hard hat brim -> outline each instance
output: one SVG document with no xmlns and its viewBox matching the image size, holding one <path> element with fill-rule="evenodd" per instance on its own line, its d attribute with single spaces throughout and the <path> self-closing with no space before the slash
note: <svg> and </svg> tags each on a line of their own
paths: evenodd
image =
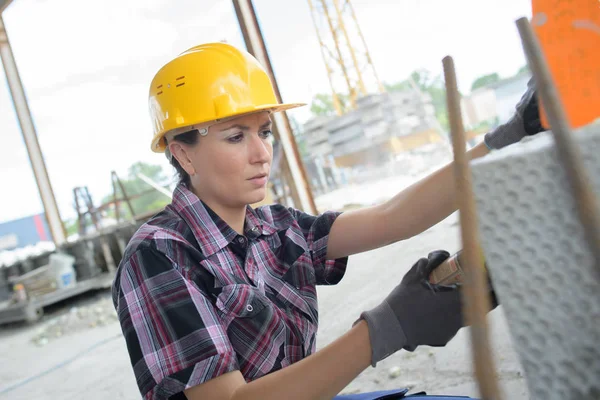
<svg viewBox="0 0 600 400">
<path fill-rule="evenodd" d="M 252 110 L 225 117 L 217 120 L 207 121 L 199 121 L 191 125 L 207 124 L 211 125 L 244 116 L 263 111 L 268 111 L 272 113 L 280 112 L 304 106 L 307 104 L 305 103 L 285 103 L 283 104 L 277 104 L 256 106 Z M 164 138 L 169 132 L 165 132 L 158 133 L 153 139 L 151 145 L 151 150 L 156 153 L 164 153 L 166 146 Z"/>
</svg>

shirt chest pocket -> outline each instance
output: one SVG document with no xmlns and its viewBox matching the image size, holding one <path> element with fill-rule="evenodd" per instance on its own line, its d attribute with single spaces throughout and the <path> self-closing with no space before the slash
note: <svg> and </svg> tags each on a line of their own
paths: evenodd
<svg viewBox="0 0 600 400">
<path fill-rule="evenodd" d="M 287 328 L 271 301 L 259 289 L 247 284 L 233 284 L 224 286 L 217 298 L 216 305 L 224 321 L 228 338 L 236 354 L 242 372 L 249 376 L 257 374 L 261 376 L 271 371 L 278 359 L 279 349 L 285 344 L 286 336 L 281 333 Z M 264 362 L 259 365 L 254 364 L 252 360 L 256 361 L 259 357 Z"/>
<path fill-rule="evenodd" d="M 311 256 L 309 251 L 305 247 L 295 243 L 289 238 L 280 239 L 278 235 L 273 235 L 264 240 L 269 247 L 263 250 L 270 252 L 274 256 L 266 257 L 262 254 L 266 268 L 274 275 L 280 277 L 281 280 L 298 290 L 305 290 L 315 286 L 316 282 L 316 278 Z"/>
<path fill-rule="evenodd" d="M 277 307 L 286 313 L 293 325 L 292 329 L 298 329 L 308 344 L 317 328 L 318 320 L 318 311 L 315 273 L 310 254 L 305 248 L 286 237 L 279 237 L 279 235 L 272 235 L 264 240 L 263 244 L 264 253 L 258 254 L 260 268 L 263 268 L 265 284 Z"/>
<path fill-rule="evenodd" d="M 224 286 L 217 298 L 216 305 L 219 310 L 228 318 L 235 318 L 250 319 L 259 316 L 264 310 L 270 306 L 268 299 L 256 288 L 246 284 L 233 284 Z"/>
<path fill-rule="evenodd" d="M 266 330 L 267 325 L 270 329 L 282 329 L 282 323 L 272 303 L 259 289 L 247 284 L 231 284 L 223 287 L 217 298 L 216 305 L 224 320 L 228 336 L 237 353 L 244 356 L 248 350 L 254 349 L 272 333 Z"/>
</svg>

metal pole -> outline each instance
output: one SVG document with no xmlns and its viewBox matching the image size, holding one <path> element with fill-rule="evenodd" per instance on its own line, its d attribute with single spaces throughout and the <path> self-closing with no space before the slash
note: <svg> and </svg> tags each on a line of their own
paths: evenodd
<svg viewBox="0 0 600 400">
<path fill-rule="evenodd" d="M 11 4 L 12 0 L 0 0 L 0 16 L 4 10 Z"/>
<path fill-rule="evenodd" d="M 285 156 L 293 179 L 288 183 L 296 189 L 294 190 L 298 195 L 300 202 L 297 207 L 308 213 L 317 214 L 318 212 L 302 161 L 294 138 L 289 120 L 285 112 L 274 114 L 274 122 L 282 143 Z M 281 96 L 269 57 L 267 52 L 266 47 L 251 0 L 233 0 L 233 4 L 235 9 L 237 18 L 244 37 L 245 42 L 249 52 L 257 58 L 267 71 L 272 81 L 277 99 L 282 102 Z"/>
<path fill-rule="evenodd" d="M 172 193 L 167 190 L 163 187 L 145 175 L 138 173 L 137 176 L 139 178 L 162 194 L 166 196 L 170 199 L 172 198 Z"/>
<path fill-rule="evenodd" d="M 372 69 L 376 79 L 379 90 L 382 93 L 386 91 L 383 85 L 380 80 L 371 58 L 368 48 L 356 16 L 354 9 L 350 0 L 345 1 L 345 5 L 347 4 L 350 9 L 355 25 L 357 29 L 365 50 L 365 54 L 367 58 L 368 62 Z"/>
<path fill-rule="evenodd" d="M 130 212 L 130 216 L 132 220 L 135 220 L 136 215 L 133 208 L 130 197 L 127 193 L 125 188 L 115 171 L 112 171 L 112 179 L 115 180 L 121 191 L 123 198 L 125 201 Z"/>
<path fill-rule="evenodd" d="M 331 89 L 334 107 L 338 116 L 342 116 L 343 112 L 340 100 L 335 88 L 333 80 L 333 69 L 330 64 L 326 55 L 325 50 L 325 44 L 322 38 L 321 33 L 319 27 L 317 23 L 317 11 L 313 4 L 312 0 L 308 0 L 309 6 L 311 11 L 311 15 L 313 23 L 317 36 L 320 46 L 321 53 L 323 58 L 328 76 L 328 78 Z"/>
<path fill-rule="evenodd" d="M 367 92 L 362 75 L 361 69 L 357 59 L 356 54 L 349 37 L 345 25 L 342 10 L 339 4 L 339 0 L 335 0 L 333 1 L 338 19 L 338 28 L 341 29 L 349 49 L 357 75 L 358 82 L 362 96 L 366 96 Z"/>
<path fill-rule="evenodd" d="M 321 2 L 333 39 L 338 57 L 338 61 L 343 73 L 349 92 L 348 92 L 351 104 L 351 108 L 354 109 L 356 108 L 356 99 L 358 96 L 355 89 L 350 81 L 349 73 L 346 67 L 340 45 L 338 36 L 339 22 L 337 28 L 333 26 L 333 22 L 329 12 L 327 4 L 327 0 L 321 0 Z"/>
<path fill-rule="evenodd" d="M 47 171 L 35 128 L 20 77 L 2 17 L 0 14 L 0 54 L 6 75 L 11 95 L 25 143 L 38 188 L 44 208 L 46 217 L 54 243 L 59 246 L 66 241 L 66 232 L 62 221 Z"/>
<path fill-rule="evenodd" d="M 474 363 L 474 370 L 483 400 L 497 400 L 501 398 L 495 371 L 493 355 L 490 345 L 486 316 L 487 311 L 491 308 L 489 295 L 486 288 L 487 284 L 482 261 L 483 257 L 478 235 L 476 205 L 472 184 L 471 171 L 465 148 L 466 141 L 460 106 L 460 95 L 457 88 L 457 82 L 453 59 L 447 55 L 443 60 L 443 65 L 446 87 L 446 94 L 454 154 L 454 170 L 458 203 L 463 249 L 465 260 L 465 281 L 464 290 L 462 294 L 464 315 L 466 322 L 470 327 L 472 343 L 472 355 Z"/>
</svg>

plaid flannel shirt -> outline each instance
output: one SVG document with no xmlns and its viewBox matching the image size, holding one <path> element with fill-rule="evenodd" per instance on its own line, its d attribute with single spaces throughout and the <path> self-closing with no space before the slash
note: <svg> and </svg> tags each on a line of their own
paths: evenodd
<svg viewBox="0 0 600 400">
<path fill-rule="evenodd" d="M 131 239 L 118 269 L 113 286 L 113 300 L 126 342 L 131 362 L 140 392 L 145 399 L 176 398 L 185 389 L 202 383 L 230 371 L 239 370 L 248 382 L 295 363 L 314 352 L 318 320 L 316 284 L 337 284 L 344 275 L 347 259 L 326 260 L 329 230 L 339 213 L 327 212 L 317 217 L 278 204 L 256 208 L 247 207 L 244 235 L 239 235 L 183 185 L 179 185 L 174 192 L 172 204 L 141 227 Z"/>
</svg>

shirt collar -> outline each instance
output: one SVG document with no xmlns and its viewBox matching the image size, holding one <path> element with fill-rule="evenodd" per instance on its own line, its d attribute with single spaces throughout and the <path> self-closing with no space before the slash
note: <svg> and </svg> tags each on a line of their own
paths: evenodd
<svg viewBox="0 0 600 400">
<path fill-rule="evenodd" d="M 178 184 L 173 193 L 172 207 L 184 220 L 192 231 L 198 243 L 203 254 L 208 257 L 216 253 L 225 247 L 235 239 L 238 234 L 210 208 L 204 203 L 190 190 L 183 184 Z M 257 238 L 262 235 L 272 235 L 277 231 L 276 227 L 271 223 L 260 218 L 256 211 L 247 205 L 244 229 L 245 236 L 252 240 Z"/>
</svg>

